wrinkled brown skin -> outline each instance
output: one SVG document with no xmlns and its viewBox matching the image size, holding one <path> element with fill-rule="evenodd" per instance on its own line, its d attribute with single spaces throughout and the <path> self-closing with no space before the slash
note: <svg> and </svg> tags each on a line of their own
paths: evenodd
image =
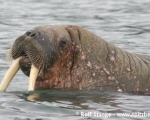
<svg viewBox="0 0 150 120">
<path fill-rule="evenodd" d="M 55 44 L 55 47 L 53 49 L 57 54 L 58 59 L 54 60 L 56 61 L 46 69 L 39 74 L 36 85 L 36 89 L 45 88 L 49 89 L 58 88 L 70 89 L 89 90 L 94 89 L 110 91 L 127 92 L 150 92 L 150 57 L 145 55 L 132 54 L 121 49 L 105 41 L 99 37 L 87 30 L 77 26 L 39 26 L 30 31 L 40 30 L 43 31 L 49 40 L 51 44 Z M 64 48 L 64 51 L 59 49 L 59 45 L 54 43 L 56 43 L 62 39 L 62 36 L 64 36 L 67 38 L 69 47 Z M 21 68 L 29 63 L 28 65 L 31 66 L 27 59 L 22 59 L 20 63 Z M 22 71 L 28 75 L 27 70 Z"/>
</svg>

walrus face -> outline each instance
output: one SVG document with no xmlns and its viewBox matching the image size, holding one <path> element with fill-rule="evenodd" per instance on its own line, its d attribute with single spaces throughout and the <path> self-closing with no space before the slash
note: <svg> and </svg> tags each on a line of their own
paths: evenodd
<svg viewBox="0 0 150 120">
<path fill-rule="evenodd" d="M 26 34 L 22 36 L 17 39 L 14 44 L 12 48 L 12 57 L 15 59 L 21 56 L 24 56 L 19 62 L 21 69 L 27 76 L 29 76 L 31 67 L 31 63 L 36 67 L 42 72 L 48 70 L 46 69 L 51 68 L 58 59 L 60 57 L 64 57 L 67 53 L 71 47 L 71 43 L 70 38 L 69 38 L 65 35 L 61 35 L 56 33 L 52 28 L 47 32 L 48 31 L 43 31 L 37 28 L 34 30 L 32 30 L 25 33 Z"/>
<path fill-rule="evenodd" d="M 21 68 L 21 69 L 25 75 L 30 76 L 29 86 L 28 90 L 34 90 L 35 87 L 39 88 L 40 87 L 56 87 L 59 82 L 58 78 L 59 79 L 60 77 L 64 78 L 67 74 L 66 69 L 70 69 L 68 70 L 71 71 L 73 64 L 74 60 L 73 56 L 75 51 L 73 50 L 75 45 L 65 27 L 49 26 L 39 26 L 27 32 L 23 35 L 17 38 L 13 45 L 11 49 L 10 54 L 14 60 L 13 64 L 11 65 L 14 66 L 14 67 L 10 68 L 6 74 L 0 86 L 1 91 L 6 90 L 6 89 L 11 80 L 16 73 L 19 68 Z M 9 78 L 6 76 L 10 76 Z M 14 71 L 15 66 L 16 68 Z"/>
</svg>

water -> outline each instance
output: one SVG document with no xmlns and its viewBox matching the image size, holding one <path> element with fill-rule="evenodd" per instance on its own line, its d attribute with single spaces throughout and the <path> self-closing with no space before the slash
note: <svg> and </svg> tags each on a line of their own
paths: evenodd
<svg viewBox="0 0 150 120">
<path fill-rule="evenodd" d="M 76 1 L 64 0 L 42 0 L 44 1 L 36 0 L 0 0 L 0 63 L 0 78 L 2 79 L 10 63 L 5 61 L 6 55 L 15 39 L 20 35 L 26 32 L 27 30 L 39 25 L 49 24 L 54 25 L 64 25 L 68 24 L 77 25 L 88 29 L 99 36 L 121 48 L 131 52 L 146 54 L 150 54 L 149 46 L 150 44 L 149 40 L 150 34 L 150 0 L 105 0 L 80 0 Z M 19 71 L 6 92 L 0 93 L 0 119 L 11 120 L 56 120 L 63 119 L 67 120 L 86 119 L 97 119 L 120 120 L 120 119 L 127 120 L 131 119 L 140 120 L 140 119 L 149 120 L 148 113 L 150 114 L 150 96 L 137 95 L 122 93 L 116 93 L 104 91 L 69 91 L 57 90 L 41 91 L 27 92 L 28 78 Z M 130 113 L 134 115 L 127 117 L 120 117 L 118 113 Z M 147 115 L 143 116 L 142 117 L 142 113 Z M 139 114 L 139 116 L 135 116 Z"/>
</svg>

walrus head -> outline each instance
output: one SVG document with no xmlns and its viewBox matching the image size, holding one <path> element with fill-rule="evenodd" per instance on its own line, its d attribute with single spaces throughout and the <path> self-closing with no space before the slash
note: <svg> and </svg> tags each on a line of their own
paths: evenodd
<svg viewBox="0 0 150 120">
<path fill-rule="evenodd" d="M 68 30 L 72 27 L 70 26 L 38 26 L 31 30 L 30 30 L 16 39 L 10 51 L 10 54 L 14 60 L 12 64 L 1 83 L 0 88 L 1 91 L 5 91 L 19 68 L 23 71 L 24 74 L 30 77 L 28 90 L 34 90 L 36 86 L 36 88 L 57 88 L 63 84 L 65 83 L 61 82 L 66 79 L 70 75 L 73 68 L 73 66 L 75 62 L 75 58 L 78 53 L 78 48 L 77 50 L 76 43 L 80 41 L 75 41 L 74 39 L 76 35 L 72 36 L 70 31 Z M 78 34 L 77 30 L 73 32 L 77 34 Z"/>
</svg>

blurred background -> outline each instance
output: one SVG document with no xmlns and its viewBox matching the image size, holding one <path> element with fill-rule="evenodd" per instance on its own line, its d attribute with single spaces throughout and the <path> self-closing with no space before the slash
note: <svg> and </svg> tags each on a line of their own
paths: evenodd
<svg viewBox="0 0 150 120">
<path fill-rule="evenodd" d="M 7 70 L 10 63 L 5 60 L 7 54 L 10 48 L 15 40 L 19 35 L 24 34 L 27 30 L 31 29 L 36 26 L 41 25 L 75 25 L 83 27 L 89 30 L 107 41 L 112 43 L 119 47 L 131 52 L 139 53 L 144 54 L 150 54 L 150 48 L 149 50 L 150 42 L 150 0 L 0 0 L 0 78 L 2 79 Z M 0 119 L 27 120 L 33 119 L 37 119 L 36 115 L 37 116 L 45 116 L 37 120 L 49 119 L 50 116 L 55 119 L 59 119 L 59 117 L 65 119 L 74 119 L 65 115 L 74 116 L 76 107 L 82 110 L 95 110 L 103 112 L 126 112 L 149 111 L 150 106 L 148 96 L 133 96 L 120 94 L 118 95 L 110 93 L 93 93 L 89 94 L 70 92 L 72 93 L 62 93 L 64 96 L 60 96 L 60 91 L 46 92 L 45 93 L 45 97 L 43 97 L 36 103 L 31 103 L 22 99 L 26 99 L 25 91 L 27 90 L 28 78 L 20 72 L 18 72 L 8 89 L 8 91 L 23 91 L 20 93 L 4 93 L 0 94 Z M 60 116 L 56 116 L 55 112 L 51 114 L 52 110 L 59 111 Z M 47 98 L 46 96 L 52 96 L 52 98 Z M 63 102 L 59 102 L 63 99 L 61 98 L 64 97 Z M 45 113 L 48 108 L 49 113 Z M 53 96 L 53 92 L 57 95 Z M 73 95 L 69 98 L 67 97 L 71 95 L 69 94 Z M 68 112 L 64 112 L 67 108 Z M 68 113 L 69 110 L 73 113 Z M 65 109 L 59 109 L 64 107 Z M 38 108 L 37 104 L 40 105 Z M 85 98 L 82 96 L 86 96 Z M 115 120 L 118 118 L 114 118 Z M 42 102 L 47 101 L 49 102 Z"/>
</svg>

